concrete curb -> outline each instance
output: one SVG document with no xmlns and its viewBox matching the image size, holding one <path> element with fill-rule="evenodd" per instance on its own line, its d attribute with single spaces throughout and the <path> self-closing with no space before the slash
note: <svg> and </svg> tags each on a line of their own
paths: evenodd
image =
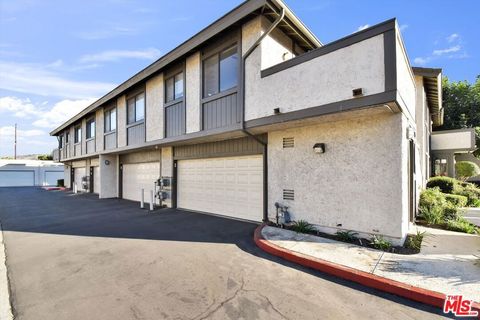
<svg viewBox="0 0 480 320">
<path fill-rule="evenodd" d="M 261 231 L 266 225 L 262 224 L 254 231 L 254 240 L 257 246 L 266 252 L 292 262 L 344 279 L 358 283 L 368 287 L 372 288 L 402 297 L 436 307 L 443 308 L 446 296 L 445 294 L 417 287 L 369 273 L 352 268 L 337 264 L 324 260 L 285 249 L 263 238 Z M 480 311 L 480 304 L 474 301 L 473 308 Z"/>
<path fill-rule="evenodd" d="M 3 230 L 0 222 L 0 319 L 10 320 L 13 319 L 12 309 L 10 303 L 10 296 L 8 280 L 6 262 L 5 248 L 3 238 Z"/>
</svg>

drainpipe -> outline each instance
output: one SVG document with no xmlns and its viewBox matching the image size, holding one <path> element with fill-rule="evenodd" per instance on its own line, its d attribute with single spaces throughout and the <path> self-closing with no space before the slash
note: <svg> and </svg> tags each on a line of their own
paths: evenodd
<svg viewBox="0 0 480 320">
<path fill-rule="evenodd" d="M 278 25 L 285 17 L 285 10 L 286 9 L 282 8 L 278 18 L 277 18 L 265 33 L 258 38 L 255 42 L 242 56 L 242 98 L 243 102 L 242 119 L 241 123 L 242 125 L 241 130 L 246 134 L 254 139 L 263 146 L 263 167 L 264 171 L 263 176 L 263 204 L 264 208 L 263 213 L 263 222 L 268 222 L 268 153 L 267 143 L 260 139 L 256 136 L 249 132 L 245 127 L 245 70 L 246 60 L 261 43 L 265 37 L 269 35 Z M 275 11 L 271 6 L 270 8 Z"/>
</svg>

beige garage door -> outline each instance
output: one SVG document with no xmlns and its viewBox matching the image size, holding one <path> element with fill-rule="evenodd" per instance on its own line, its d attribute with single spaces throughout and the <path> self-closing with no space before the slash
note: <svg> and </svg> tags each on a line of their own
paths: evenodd
<svg viewBox="0 0 480 320">
<path fill-rule="evenodd" d="M 77 188 L 77 192 L 85 192 L 88 190 L 83 189 L 82 178 L 82 177 L 86 176 L 86 168 L 84 167 L 80 168 L 75 168 L 74 171 L 74 183 L 76 184 Z"/>
<path fill-rule="evenodd" d="M 93 172 L 93 177 L 94 185 L 93 192 L 98 194 L 100 189 L 100 172 L 99 167 L 94 167 Z"/>
<path fill-rule="evenodd" d="M 185 209 L 219 214 L 248 220 L 261 221 L 263 214 L 263 166 L 262 155 L 218 158 L 187 160 L 179 160 L 177 166 L 178 183 L 177 188 L 177 207 Z"/>
<path fill-rule="evenodd" d="M 160 166 L 159 162 L 148 162 L 150 163 L 123 164 L 123 182 L 122 186 L 123 198 L 128 200 L 139 201 L 141 200 L 141 189 L 145 189 L 145 202 L 150 202 L 150 190 L 153 190 L 155 181 L 159 178 Z"/>
</svg>

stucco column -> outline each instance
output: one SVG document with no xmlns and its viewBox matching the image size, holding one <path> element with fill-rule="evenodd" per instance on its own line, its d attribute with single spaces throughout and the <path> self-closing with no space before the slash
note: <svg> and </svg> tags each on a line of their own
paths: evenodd
<svg viewBox="0 0 480 320">
<path fill-rule="evenodd" d="M 99 155 L 99 174 L 100 172 L 99 181 L 100 186 L 99 197 L 100 199 L 105 198 L 114 198 L 118 196 L 117 190 L 118 180 L 118 163 L 118 159 L 117 155 Z"/>
</svg>

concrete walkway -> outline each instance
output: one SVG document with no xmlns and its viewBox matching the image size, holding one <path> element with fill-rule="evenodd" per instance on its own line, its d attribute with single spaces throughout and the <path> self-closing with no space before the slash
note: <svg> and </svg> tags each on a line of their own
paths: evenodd
<svg viewBox="0 0 480 320">
<path fill-rule="evenodd" d="M 467 298 L 480 302 L 480 236 L 442 230 L 420 227 L 416 227 L 421 231 L 427 232 L 424 238 L 421 253 L 413 255 L 404 255 L 388 253 L 372 249 L 328 239 L 267 226 L 262 231 L 262 236 L 267 240 L 280 247 L 296 252 L 394 280 L 425 289 L 431 290 L 446 294 L 462 294 Z"/>
<path fill-rule="evenodd" d="M 480 227 L 480 208 L 462 208 L 465 210 L 464 213 L 464 218 L 470 222 Z"/>
</svg>

